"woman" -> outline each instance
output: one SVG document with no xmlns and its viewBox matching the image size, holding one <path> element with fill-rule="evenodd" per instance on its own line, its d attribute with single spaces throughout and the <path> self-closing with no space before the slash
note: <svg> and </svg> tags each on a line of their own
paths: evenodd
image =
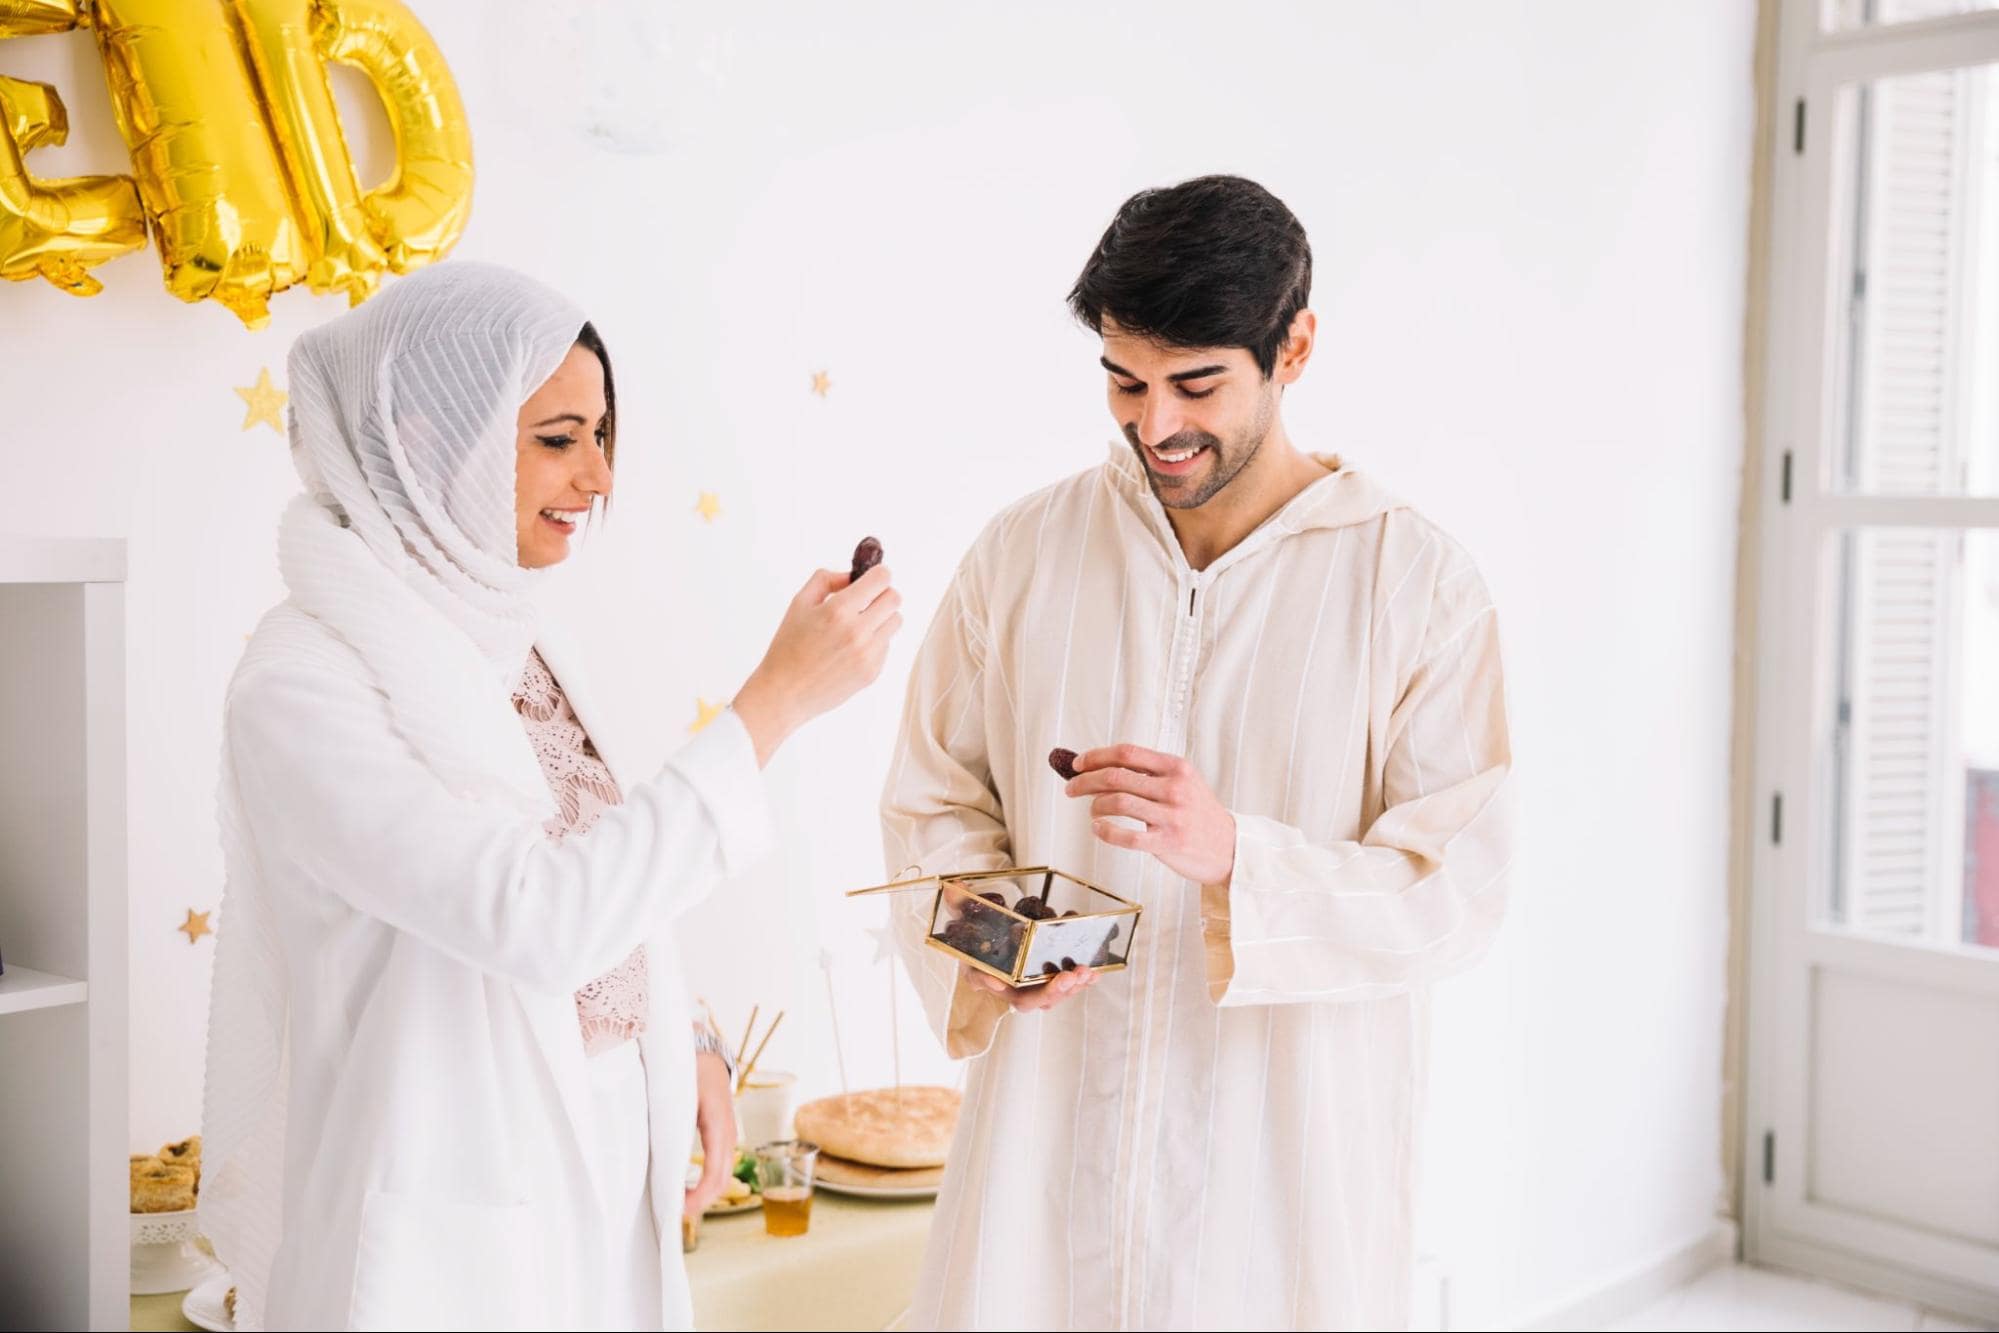
<svg viewBox="0 0 1999 1333">
<path fill-rule="evenodd" d="M 874 680 L 900 619 L 887 573 L 815 574 L 790 605 L 764 659 L 727 711 L 656 773 L 633 772 L 594 721 L 571 658 L 538 627 L 527 597 L 536 571 L 566 557 L 578 522 L 610 496 L 616 425 L 609 357 L 580 312 L 541 285 L 499 268 L 456 261 L 405 279 L 363 307 L 299 338 L 289 358 L 292 450 L 306 489 L 283 516 L 279 559 L 289 594 L 255 633 L 228 692 L 221 807 L 227 875 L 210 1019 L 202 1221 L 236 1283 L 239 1328 L 691 1327 L 675 1218 L 719 1190 L 730 1154 L 714 1150 L 701 1188 L 682 1196 L 697 1099 L 689 1014 L 673 968 L 673 921 L 711 886 L 755 860 L 769 829 L 759 770 L 792 730 Z M 734 1146 L 726 1066 L 702 1053 L 702 1129 L 713 1148 Z"/>
</svg>

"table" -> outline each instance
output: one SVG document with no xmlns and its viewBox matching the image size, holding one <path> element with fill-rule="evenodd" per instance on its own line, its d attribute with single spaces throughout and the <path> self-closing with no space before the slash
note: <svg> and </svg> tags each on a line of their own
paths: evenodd
<svg viewBox="0 0 1999 1333">
<path fill-rule="evenodd" d="M 908 1305 L 934 1209 L 930 1200 L 900 1202 L 861 1200 L 820 1191 L 815 1194 L 810 1232 L 799 1238 L 775 1238 L 765 1234 L 760 1211 L 705 1220 L 696 1252 L 686 1256 L 698 1328 L 724 1333 L 730 1330 L 878 1330 L 887 1328 Z M 182 1293 L 132 1297 L 130 1327 L 135 1330 L 187 1330 L 195 1327 L 181 1315 Z"/>
<path fill-rule="evenodd" d="M 777 1238 L 766 1235 L 760 1211 L 703 1221 L 698 1250 L 686 1256 L 698 1328 L 705 1330 L 886 1330 L 909 1305 L 934 1211 L 932 1200 L 897 1202 L 862 1200 L 821 1191 L 815 1193 L 810 1231 L 803 1237 Z"/>
</svg>

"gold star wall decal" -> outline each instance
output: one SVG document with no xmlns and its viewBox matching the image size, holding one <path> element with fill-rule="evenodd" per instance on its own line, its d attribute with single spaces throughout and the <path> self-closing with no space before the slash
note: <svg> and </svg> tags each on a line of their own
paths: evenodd
<svg viewBox="0 0 1999 1333">
<path fill-rule="evenodd" d="M 285 431 L 282 413 L 288 398 L 287 393 L 273 385 L 268 368 L 260 368 L 256 383 L 248 388 L 238 387 L 233 390 L 248 406 L 241 430 L 248 431 L 261 422 L 282 435 Z"/>
<path fill-rule="evenodd" d="M 209 923 L 210 912 L 197 913 L 191 907 L 187 912 L 186 921 L 175 929 L 187 933 L 191 945 L 196 943 L 200 937 L 213 933 Z"/>
<path fill-rule="evenodd" d="M 726 705 L 710 703 L 706 698 L 697 698 L 697 718 L 689 727 L 690 733 L 699 733 L 719 716 Z"/>
<path fill-rule="evenodd" d="M 832 383 L 827 371 L 815 371 L 812 376 L 812 392 L 823 398 L 828 396 Z"/>
<path fill-rule="evenodd" d="M 718 494 L 711 492 L 701 491 L 695 509 L 706 521 L 712 523 L 722 512 Z"/>
</svg>

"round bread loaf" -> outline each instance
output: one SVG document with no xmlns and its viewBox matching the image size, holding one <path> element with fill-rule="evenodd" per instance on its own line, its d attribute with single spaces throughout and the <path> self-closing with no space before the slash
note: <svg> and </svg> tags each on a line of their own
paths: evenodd
<svg viewBox="0 0 1999 1333">
<path fill-rule="evenodd" d="M 904 1169 L 884 1168 L 856 1163 L 822 1153 L 817 1160 L 815 1178 L 818 1182 L 877 1190 L 888 1189 L 937 1189 L 942 1186 L 944 1167 Z"/>
<path fill-rule="evenodd" d="M 932 1086 L 912 1086 L 842 1094 L 806 1103 L 798 1108 L 794 1118 L 796 1137 L 819 1144 L 822 1152 L 854 1162 L 879 1167 L 902 1169 L 942 1166 L 946 1161 L 960 1105 L 960 1094 L 954 1089 Z"/>
</svg>

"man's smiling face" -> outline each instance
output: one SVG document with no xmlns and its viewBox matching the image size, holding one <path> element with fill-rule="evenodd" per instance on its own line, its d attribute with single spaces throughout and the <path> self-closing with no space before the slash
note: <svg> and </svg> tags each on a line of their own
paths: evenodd
<svg viewBox="0 0 1999 1333">
<path fill-rule="evenodd" d="M 1200 507 L 1228 485 L 1256 455 L 1274 419 L 1280 386 L 1264 376 L 1246 348 L 1189 348 L 1170 346 L 1127 332 L 1108 316 L 1102 320 L 1102 364 L 1108 375 L 1107 397 L 1113 416 L 1144 466 L 1153 491 L 1163 505 L 1181 510 Z"/>
</svg>

